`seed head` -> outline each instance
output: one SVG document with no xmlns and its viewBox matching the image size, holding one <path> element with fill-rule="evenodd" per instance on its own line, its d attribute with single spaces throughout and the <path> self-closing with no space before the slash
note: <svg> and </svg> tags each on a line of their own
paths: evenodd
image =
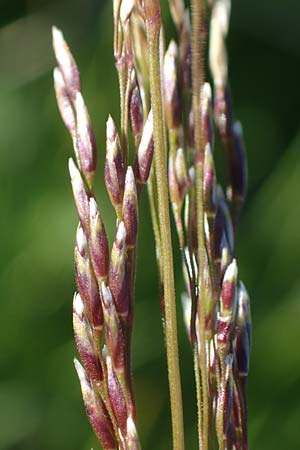
<svg viewBox="0 0 300 450">
<path fill-rule="evenodd" d="M 249 365 L 251 342 L 251 319 L 250 302 L 248 294 L 244 285 L 241 281 L 238 287 L 238 300 L 237 319 L 236 334 L 235 349 L 238 371 L 240 377 L 247 377 L 249 370 Z"/>
<path fill-rule="evenodd" d="M 97 153 L 95 139 L 90 120 L 89 115 L 82 96 L 79 91 L 76 95 L 76 99 L 75 106 L 76 110 L 77 126 L 77 143 L 78 153 L 80 161 L 80 166 L 83 173 L 87 181 L 90 188 L 92 187 L 96 165 Z"/>
<path fill-rule="evenodd" d="M 234 316 L 236 305 L 237 298 L 236 297 L 236 288 L 238 271 L 237 264 L 234 258 L 227 268 L 223 279 L 221 293 L 221 312 L 223 316 L 229 315 L 229 314 Z"/>
<path fill-rule="evenodd" d="M 133 81 L 134 86 L 131 91 L 130 100 L 130 121 L 132 133 L 134 138 L 135 145 L 136 149 L 139 146 L 141 139 L 143 128 L 143 116 L 142 101 L 138 85 L 136 81 L 136 77 L 134 75 L 134 83 Z"/>
<path fill-rule="evenodd" d="M 227 241 L 226 233 L 224 231 L 221 241 L 220 248 L 221 262 L 220 266 L 221 274 L 221 279 L 223 278 L 226 270 L 230 263 L 232 259 L 232 254 L 231 256 Z"/>
<path fill-rule="evenodd" d="M 89 202 L 90 218 L 90 235 L 89 244 L 90 250 L 91 260 L 95 274 L 99 282 L 106 280 L 108 274 L 109 260 L 109 253 L 108 242 L 106 233 L 95 198 L 91 197 Z"/>
<path fill-rule="evenodd" d="M 102 382 L 103 378 L 103 374 L 101 365 L 94 346 L 91 334 L 91 330 L 84 313 L 84 306 L 79 294 L 75 294 L 73 302 L 73 326 L 76 345 L 78 353 L 90 378 L 96 383 Z"/>
<path fill-rule="evenodd" d="M 84 402 L 87 414 L 90 422 L 96 435 L 99 439 L 103 446 L 104 450 L 117 450 L 117 445 L 115 441 L 112 424 L 104 404 L 100 398 L 94 392 L 91 384 L 84 369 L 77 359 L 75 357 L 74 362 L 75 368 L 77 372 L 81 387 Z"/>
<path fill-rule="evenodd" d="M 127 417 L 128 417 L 125 399 L 122 390 L 122 388 L 114 370 L 111 357 L 108 355 L 106 358 L 107 373 L 108 383 L 108 388 L 109 396 L 113 411 L 119 428 L 124 436 L 126 436 L 127 426 Z"/>
<path fill-rule="evenodd" d="M 80 225 L 77 231 L 77 235 L 74 255 L 75 263 L 75 271 L 77 287 L 85 307 L 85 312 L 91 324 L 96 330 L 101 331 L 103 324 L 103 313 L 97 284 L 87 251 L 87 247 L 84 247 L 81 240 L 82 232 Z"/>
<path fill-rule="evenodd" d="M 79 72 L 75 61 L 66 42 L 65 41 L 62 32 L 54 26 L 52 28 L 53 46 L 57 62 L 64 79 L 66 89 L 69 97 L 72 102 L 75 102 L 76 98 L 76 94 L 81 91 Z"/>
<path fill-rule="evenodd" d="M 79 224 L 77 229 L 76 236 L 76 245 L 77 249 L 82 257 L 84 258 L 87 257 L 87 252 L 88 248 L 87 245 L 87 240 L 82 227 L 81 224 Z"/>
<path fill-rule="evenodd" d="M 212 96 L 211 87 L 209 83 L 204 83 L 201 93 L 201 107 L 202 123 L 201 121 L 202 127 L 203 139 L 204 145 L 210 144 L 212 150 L 213 148 L 213 126 L 212 103 Z"/>
<path fill-rule="evenodd" d="M 105 180 L 107 189 L 112 203 L 118 215 L 120 215 L 122 205 L 125 181 L 125 176 L 124 165 L 122 155 L 122 151 L 119 138 L 116 127 L 112 118 L 109 116 L 106 129 L 106 149 L 105 174 Z"/>
<path fill-rule="evenodd" d="M 218 86 L 225 86 L 227 82 L 227 54 L 225 44 L 225 40 L 228 30 L 228 26 L 230 11 L 230 0 L 217 0 L 214 5 L 212 12 L 210 35 L 209 55 L 210 65 L 215 85 Z"/>
<path fill-rule="evenodd" d="M 121 0 L 120 17 L 121 22 L 124 24 L 129 18 L 132 12 L 132 10 L 134 6 L 135 0 Z"/>
<path fill-rule="evenodd" d="M 165 110 L 167 129 L 177 129 L 179 126 L 179 101 L 177 81 L 177 65 L 178 49 L 176 43 L 172 40 L 170 43 L 166 53 L 164 57 L 163 72 L 164 106 Z"/>
<path fill-rule="evenodd" d="M 140 446 L 136 428 L 135 424 L 132 417 L 130 415 L 127 419 L 127 433 L 126 438 L 127 444 L 129 449 L 134 450 L 140 450 Z"/>
<path fill-rule="evenodd" d="M 140 144 L 138 148 L 137 156 L 134 167 L 137 181 L 143 184 L 147 182 L 149 175 L 151 167 L 153 155 L 154 148 L 153 133 L 153 119 L 152 110 L 150 110 L 149 114 L 145 123 Z"/>
<path fill-rule="evenodd" d="M 208 216 L 214 216 L 216 213 L 216 205 L 217 201 L 216 196 L 216 176 L 214 162 L 211 149 L 210 144 L 207 144 L 205 148 L 204 165 L 204 185 L 203 189 L 204 207 L 205 211 Z"/>
<path fill-rule="evenodd" d="M 102 283 L 101 288 L 101 296 L 103 304 L 104 317 L 105 323 L 105 339 L 108 352 L 111 357 L 114 370 L 124 372 L 125 370 L 124 347 L 124 338 L 121 325 L 113 299 L 112 294 L 109 287 Z"/>
<path fill-rule="evenodd" d="M 74 110 L 66 88 L 65 82 L 61 70 L 57 67 L 56 67 L 53 74 L 54 80 L 54 85 L 58 107 L 62 118 L 71 136 L 75 136 L 76 130 L 76 120 Z"/>
<path fill-rule="evenodd" d="M 112 248 L 110 264 L 109 271 L 109 285 L 118 313 L 123 316 L 126 317 L 128 313 L 129 305 L 129 286 L 127 286 L 126 267 L 125 268 L 126 256 L 126 229 L 123 220 L 119 225 L 117 232 L 115 241 Z"/>
<path fill-rule="evenodd" d="M 233 335 L 234 327 L 234 323 L 236 315 L 237 299 L 237 287 L 236 289 L 238 269 L 235 258 L 227 268 L 223 279 L 221 291 L 220 306 L 217 323 L 217 342 L 218 350 L 221 356 L 220 357 L 224 359 L 229 350 Z"/>
<path fill-rule="evenodd" d="M 125 188 L 123 201 L 122 218 L 125 226 L 126 232 L 126 246 L 135 246 L 136 242 L 137 233 L 138 225 L 138 204 L 137 193 L 134 175 L 131 165 L 127 169 L 125 181 Z"/>
<path fill-rule="evenodd" d="M 83 229 L 86 235 L 89 236 L 89 200 L 83 180 L 80 172 L 74 163 L 72 157 L 69 160 L 69 169 L 74 198 L 79 218 Z"/>
<path fill-rule="evenodd" d="M 190 184 L 190 180 L 188 176 L 187 171 L 186 162 L 184 152 L 182 148 L 178 148 L 176 152 L 170 152 L 169 159 L 168 174 L 169 172 L 169 186 L 171 202 L 176 205 L 177 205 L 179 212 L 182 206 L 186 191 Z"/>
</svg>

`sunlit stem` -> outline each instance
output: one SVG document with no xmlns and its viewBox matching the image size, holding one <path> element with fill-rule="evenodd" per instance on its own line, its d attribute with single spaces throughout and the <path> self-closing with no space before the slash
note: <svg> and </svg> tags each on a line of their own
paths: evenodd
<svg viewBox="0 0 300 450">
<path fill-rule="evenodd" d="M 159 39 L 161 26 L 159 0 L 145 0 L 145 6 L 146 26 L 149 56 L 151 102 L 152 106 L 154 126 L 154 159 L 157 183 L 159 224 L 162 253 L 165 315 L 165 329 L 171 410 L 173 439 L 173 450 L 184 450 L 184 445 L 183 411 L 178 351 L 177 328 L 173 260 L 170 220 L 167 169 L 166 131 L 162 106 L 162 94 L 160 70 L 159 47 Z"/>
<path fill-rule="evenodd" d="M 199 344 L 198 352 L 200 375 L 200 388 L 201 396 L 198 392 L 198 425 L 199 445 L 201 450 L 208 450 L 209 430 L 209 400 L 207 364 L 205 340 L 205 306 L 204 283 L 205 244 L 204 227 L 203 190 L 203 172 L 204 154 L 201 118 L 201 101 L 200 94 L 204 81 L 204 61 L 202 35 L 204 15 L 204 1 L 192 0 L 192 77 L 193 99 L 194 127 L 195 147 L 196 169 L 196 187 L 197 209 L 197 226 L 198 248 L 198 265 L 199 269 L 198 286 L 199 297 L 198 302 Z"/>
</svg>

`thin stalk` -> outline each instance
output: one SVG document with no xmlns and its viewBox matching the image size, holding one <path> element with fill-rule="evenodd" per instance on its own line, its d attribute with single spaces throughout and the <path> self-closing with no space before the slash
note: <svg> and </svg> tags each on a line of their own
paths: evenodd
<svg viewBox="0 0 300 450">
<path fill-rule="evenodd" d="M 121 125 L 121 146 L 122 146 L 124 166 L 127 167 L 128 153 L 127 155 L 128 149 L 127 151 L 126 122 L 126 68 L 124 67 L 119 67 L 118 70 L 119 87 L 120 95 L 120 105 L 121 119 L 120 117 Z M 124 62 L 122 62 L 122 65 L 124 65 Z"/>
<path fill-rule="evenodd" d="M 158 207 L 156 199 L 158 198 L 157 194 L 157 190 L 156 175 L 153 167 L 147 185 L 148 189 L 148 193 L 152 223 L 153 227 L 155 243 L 156 252 L 156 256 L 159 274 L 159 280 L 162 284 L 163 277 L 161 256 L 162 252 L 161 247 L 161 241 L 159 225 L 158 216 Z"/>
<path fill-rule="evenodd" d="M 199 448 L 202 448 L 203 445 L 202 442 L 203 437 L 201 432 L 202 428 L 202 414 L 200 413 L 201 409 L 202 401 L 202 393 L 201 386 L 199 362 L 197 344 L 195 344 L 194 353 L 194 368 L 196 387 L 197 408 L 198 410 L 198 434 Z"/>
<path fill-rule="evenodd" d="M 194 128 L 196 163 L 196 187 L 197 211 L 198 260 L 199 273 L 198 284 L 199 299 L 198 306 L 199 329 L 200 349 L 199 360 L 202 398 L 202 405 L 198 405 L 199 425 L 198 429 L 199 437 L 199 445 L 201 450 L 208 450 L 209 420 L 209 402 L 208 381 L 206 360 L 205 337 L 205 306 L 204 283 L 205 242 L 204 231 L 203 185 L 203 168 L 204 156 L 201 116 L 200 94 L 204 81 L 204 59 L 203 50 L 204 46 L 202 41 L 203 20 L 204 8 L 203 1 L 196 0 L 192 0 L 192 76 L 193 98 Z"/>
<path fill-rule="evenodd" d="M 199 417 L 199 427 L 201 436 L 199 436 L 199 442 L 201 450 L 208 450 L 209 446 L 209 425 L 210 421 L 209 416 L 209 402 L 208 379 L 208 371 L 206 354 L 205 337 L 205 304 L 206 298 L 201 292 L 201 286 L 204 286 L 201 282 L 201 274 L 200 272 L 198 282 L 199 290 L 199 294 L 198 313 L 200 349 L 198 354 L 198 358 L 200 371 L 201 393 L 202 401 L 202 406 L 200 413 L 198 409 L 199 416 L 202 415 L 201 420 Z"/>
<path fill-rule="evenodd" d="M 159 298 L 162 317 L 164 322 L 165 318 L 164 295 L 163 276 L 162 256 L 160 232 L 159 228 L 158 213 L 158 197 L 157 190 L 156 175 L 154 169 L 154 163 L 153 168 L 149 177 L 147 185 L 148 189 L 148 195 L 152 222 L 154 234 L 156 257 L 158 271 L 159 293 Z"/>
<path fill-rule="evenodd" d="M 221 376 L 219 392 L 219 399 L 221 395 L 221 401 L 218 400 L 217 410 L 216 425 L 218 438 L 219 450 L 225 450 L 224 441 L 224 405 L 225 397 L 224 399 L 225 393 L 224 395 L 225 377 L 225 370 L 226 370 L 225 366 L 224 359 L 221 358 L 220 363 L 220 368 Z"/>
<path fill-rule="evenodd" d="M 173 258 L 170 221 L 167 170 L 166 132 L 162 104 L 162 96 L 159 51 L 160 19 L 159 6 L 154 2 L 158 9 L 158 15 L 156 8 L 153 21 L 153 17 L 146 21 L 147 36 L 149 56 L 150 80 L 150 88 L 154 126 L 154 139 L 155 149 L 154 153 L 157 181 L 159 222 L 160 222 L 163 269 L 165 315 L 165 329 L 168 369 L 172 421 L 173 445 L 174 450 L 184 450 L 184 438 L 183 415 L 181 387 L 178 351 L 176 310 L 174 281 Z M 153 12 L 153 2 L 149 1 L 148 6 L 150 10 L 150 16 Z"/>
<path fill-rule="evenodd" d="M 221 393 L 222 386 L 221 382 L 222 384 L 221 377 L 222 377 L 221 372 L 221 364 L 219 360 L 216 356 L 217 356 L 217 349 L 215 340 L 213 340 L 213 344 L 214 350 L 216 369 L 215 368 L 216 379 L 216 383 L 217 391 Z M 223 423 L 217 410 L 216 419 L 216 430 L 217 438 L 219 446 L 219 450 L 222 447 L 223 443 Z"/>
</svg>

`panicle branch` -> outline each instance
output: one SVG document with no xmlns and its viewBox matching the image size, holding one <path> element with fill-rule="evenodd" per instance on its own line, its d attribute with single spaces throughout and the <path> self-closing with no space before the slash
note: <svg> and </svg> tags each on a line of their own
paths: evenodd
<svg viewBox="0 0 300 450">
<path fill-rule="evenodd" d="M 136 178 L 139 173 L 139 186 L 146 183 L 150 170 L 153 151 L 151 120 L 147 121 L 147 130 L 143 122 L 143 114 L 137 81 L 132 89 L 134 71 L 129 23 L 133 2 L 114 1 L 115 38 L 114 43 L 116 63 L 119 74 L 121 97 L 121 137 L 113 120 L 110 115 L 106 127 L 106 143 L 105 180 L 108 194 L 116 213 L 117 222 L 116 237 L 110 252 L 105 228 L 93 189 L 93 183 L 96 166 L 96 145 L 90 118 L 82 96 L 79 72 L 74 59 L 61 33 L 57 28 L 53 27 L 53 44 L 58 66 L 54 71 L 54 83 L 59 110 L 72 139 L 76 162 L 69 160 L 69 168 L 74 198 L 79 219 L 75 245 L 75 270 L 78 293 L 74 295 L 73 310 L 73 326 L 77 350 L 83 366 L 75 359 L 75 366 L 80 380 L 85 407 L 92 426 L 103 447 L 110 450 L 139 449 L 139 441 L 135 425 L 136 419 L 135 401 L 131 377 L 131 338 L 134 310 L 135 261 L 138 224 L 138 199 Z M 133 131 L 136 140 L 135 157 L 136 176 L 128 163 L 128 124 L 130 101 L 132 105 Z M 139 152 L 140 140 L 145 135 L 144 142 Z"/>
<path fill-rule="evenodd" d="M 206 450 L 213 448 L 216 433 L 219 450 L 248 449 L 247 436 L 247 417 L 246 380 L 248 375 L 251 338 L 251 325 L 249 299 L 244 286 L 238 279 L 238 274 L 234 243 L 236 229 L 240 212 L 245 199 L 247 188 L 246 158 L 241 125 L 234 120 L 228 78 L 226 39 L 229 26 L 230 0 L 217 0 L 206 2 L 192 1 L 192 28 L 190 28 L 189 12 L 182 13 L 183 5 L 181 1 L 169 0 L 172 16 L 178 32 L 178 47 L 172 40 L 165 55 L 164 79 L 164 105 L 168 136 L 169 158 L 169 189 L 182 257 L 184 278 L 186 282 L 186 291 L 182 296 L 185 322 L 190 340 L 195 353 L 195 373 L 197 388 L 199 449 Z M 215 140 L 219 140 L 225 153 L 227 180 L 225 197 L 222 187 L 217 184 L 217 172 L 214 162 L 214 152 Z M 211 71 L 214 90 L 206 81 L 206 39 L 208 35 L 209 66 Z"/>
</svg>

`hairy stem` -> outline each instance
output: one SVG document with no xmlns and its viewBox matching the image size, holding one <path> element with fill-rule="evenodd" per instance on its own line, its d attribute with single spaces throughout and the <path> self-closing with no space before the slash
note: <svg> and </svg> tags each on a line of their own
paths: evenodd
<svg viewBox="0 0 300 450">
<path fill-rule="evenodd" d="M 203 171 L 204 155 L 201 118 L 201 101 L 200 94 L 204 81 L 204 61 L 202 36 L 204 8 L 203 1 L 196 0 L 192 0 L 192 72 L 193 102 L 195 147 L 196 157 L 196 186 L 197 208 L 197 225 L 198 247 L 198 262 L 199 272 L 198 285 L 199 299 L 198 306 L 199 328 L 200 351 L 199 358 L 201 389 L 202 405 L 198 405 L 199 425 L 198 423 L 199 445 L 201 450 L 208 450 L 209 405 L 208 390 L 208 382 L 206 362 L 205 335 L 205 306 L 204 283 L 205 242 L 204 231 L 203 187 Z"/>
<path fill-rule="evenodd" d="M 159 223 L 162 252 L 164 292 L 165 314 L 165 330 L 170 394 L 173 438 L 173 450 L 184 450 L 183 412 L 179 363 L 177 333 L 177 325 L 175 295 L 174 280 L 173 257 L 170 220 L 167 175 L 167 166 L 166 133 L 162 105 L 162 97 L 159 54 L 159 42 L 160 26 L 153 26 L 153 22 L 149 21 L 146 25 L 147 29 L 147 35 L 149 56 L 150 76 L 150 87 L 154 126 L 154 139 L 155 149 L 154 153 L 155 163 L 155 168 L 157 180 Z"/>
<path fill-rule="evenodd" d="M 159 273 L 160 278 L 160 282 L 162 282 L 162 271 L 161 256 L 160 258 L 161 252 L 161 242 L 159 224 L 158 217 L 157 190 L 156 175 L 154 171 L 154 167 L 153 167 L 150 174 L 147 185 L 148 189 L 148 193 L 150 208 L 151 217 L 154 234 L 156 253 L 156 257 Z"/>
</svg>

